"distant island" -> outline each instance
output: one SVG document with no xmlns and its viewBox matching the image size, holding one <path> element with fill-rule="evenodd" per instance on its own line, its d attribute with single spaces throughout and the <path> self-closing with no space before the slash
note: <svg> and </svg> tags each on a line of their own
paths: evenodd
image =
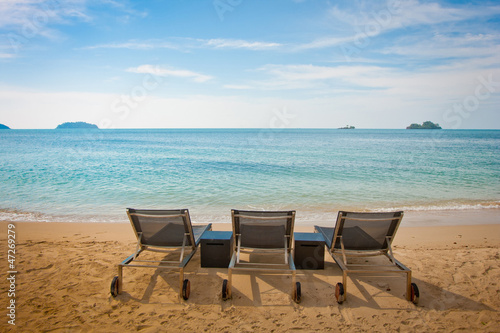
<svg viewBox="0 0 500 333">
<path fill-rule="evenodd" d="M 355 126 L 346 125 L 345 127 L 341 127 L 338 129 L 355 129 Z"/>
<path fill-rule="evenodd" d="M 62 124 L 61 124 L 56 127 L 56 129 L 98 129 L 98 127 L 97 125 L 84 122 L 66 122 Z"/>
<path fill-rule="evenodd" d="M 10 129 L 8 126 L 1 124 L 0 125 L 0 129 Z"/>
<path fill-rule="evenodd" d="M 443 129 L 436 123 L 435 125 L 433 122 L 429 121 L 425 121 L 422 125 L 414 123 L 407 127 L 405 128 L 408 129 Z"/>
</svg>

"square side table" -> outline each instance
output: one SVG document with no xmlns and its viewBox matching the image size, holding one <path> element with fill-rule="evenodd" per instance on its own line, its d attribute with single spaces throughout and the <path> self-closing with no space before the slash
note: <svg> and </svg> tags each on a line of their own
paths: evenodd
<svg viewBox="0 0 500 333">
<path fill-rule="evenodd" d="M 324 254 L 325 242 L 323 236 L 318 233 L 302 233 L 298 232 L 294 234 L 294 242 L 295 246 L 294 253 L 294 262 L 297 269 L 308 269 L 312 270 L 319 269 L 324 269 Z"/>
<path fill-rule="evenodd" d="M 230 231 L 206 231 L 202 236 L 200 240 L 201 256 L 201 267 L 209 267 L 228 268 L 231 259 L 233 248 L 233 233 Z"/>
</svg>

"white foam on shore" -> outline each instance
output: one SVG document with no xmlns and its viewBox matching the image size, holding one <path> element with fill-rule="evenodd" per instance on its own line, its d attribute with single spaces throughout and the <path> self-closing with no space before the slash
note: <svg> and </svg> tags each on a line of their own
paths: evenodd
<svg viewBox="0 0 500 333">
<path fill-rule="evenodd" d="M 24 212 L 8 211 L 0 211 L 0 220 L 4 221 L 15 222 L 47 222 L 51 221 L 48 216 L 46 218 L 43 214 L 37 213 Z"/>
<path fill-rule="evenodd" d="M 409 211 L 452 211 L 471 210 L 494 209 L 500 209 L 500 202 L 488 202 L 490 203 L 467 204 L 430 205 L 404 206 L 373 209 L 373 211 Z"/>
<path fill-rule="evenodd" d="M 319 209 L 303 208 L 297 208 L 296 225 L 304 226 L 321 225 L 334 225 L 338 210 L 359 211 L 405 211 L 405 216 L 401 225 L 405 226 L 412 225 L 416 226 L 441 225 L 487 224 L 500 223 L 500 202 L 486 202 L 488 203 L 463 204 L 400 206 L 371 209 L 348 209 L 341 207 L 335 207 Z M 29 212 L 5 209 L 0 209 L 0 220 L 10 222 L 64 222 L 87 223 L 129 223 L 128 219 L 124 208 L 121 214 L 95 215 L 55 215 L 36 212 Z M 218 213 L 192 209 L 190 211 L 192 223 L 218 223 L 231 224 L 230 210 Z"/>
<path fill-rule="evenodd" d="M 123 217 L 105 216 L 91 216 L 69 215 L 53 215 L 36 212 L 27 212 L 12 210 L 0 210 L 0 221 L 17 222 L 70 222 L 81 223 L 94 222 L 101 223 L 128 222 L 128 220 L 124 212 Z"/>
</svg>

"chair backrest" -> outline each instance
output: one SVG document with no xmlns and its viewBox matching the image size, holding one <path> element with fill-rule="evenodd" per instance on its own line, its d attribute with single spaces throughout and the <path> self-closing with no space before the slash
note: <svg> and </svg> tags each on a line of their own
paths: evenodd
<svg viewBox="0 0 500 333">
<path fill-rule="evenodd" d="M 182 246 L 185 234 L 188 235 L 186 246 L 196 247 L 193 234 L 192 226 L 188 209 L 166 210 L 136 209 L 127 208 L 127 213 L 137 237 L 142 233 L 140 240 L 141 245 L 152 246 L 178 247 Z"/>
<path fill-rule="evenodd" d="M 267 249 L 280 248 L 285 248 L 285 240 L 288 249 L 290 250 L 292 240 L 295 216 L 295 211 L 245 211 L 232 209 L 232 216 L 233 232 L 236 237 L 241 237 L 240 241 L 242 247 Z"/>
<path fill-rule="evenodd" d="M 386 237 L 389 237 L 391 242 L 398 228 L 403 217 L 403 211 L 393 212 L 365 212 L 364 213 L 339 211 L 332 241 L 335 249 L 340 249 L 340 235 L 342 238 L 345 250 L 366 250 L 370 251 L 383 250 L 388 250 L 389 244 Z"/>
</svg>

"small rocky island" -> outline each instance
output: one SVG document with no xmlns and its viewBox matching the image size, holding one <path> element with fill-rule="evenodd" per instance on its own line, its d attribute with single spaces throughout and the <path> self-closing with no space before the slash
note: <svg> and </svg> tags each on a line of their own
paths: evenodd
<svg viewBox="0 0 500 333">
<path fill-rule="evenodd" d="M 422 125 L 414 123 L 407 127 L 405 128 L 408 129 L 443 129 L 436 123 L 435 125 L 433 122 L 429 121 L 425 121 Z"/>
<path fill-rule="evenodd" d="M 3 124 L 0 124 L 0 129 L 11 129 L 9 127 Z"/>
<path fill-rule="evenodd" d="M 345 127 L 341 127 L 338 129 L 355 129 L 355 126 L 347 125 Z"/>
<path fill-rule="evenodd" d="M 84 122 L 66 122 L 62 124 L 61 124 L 56 127 L 56 129 L 98 129 L 98 127 L 97 125 Z"/>
</svg>

